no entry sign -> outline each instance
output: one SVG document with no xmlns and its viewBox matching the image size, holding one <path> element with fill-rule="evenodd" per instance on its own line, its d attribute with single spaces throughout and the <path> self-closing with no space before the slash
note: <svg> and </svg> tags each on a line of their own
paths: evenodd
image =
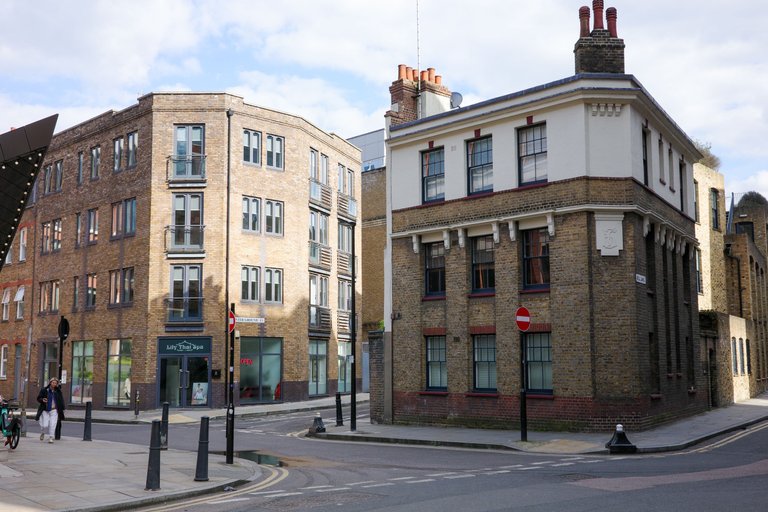
<svg viewBox="0 0 768 512">
<path fill-rule="evenodd" d="M 517 326 L 519 330 L 524 332 L 528 330 L 530 326 L 531 322 L 530 313 L 528 309 L 524 307 L 519 307 L 516 311 L 515 318 Z"/>
<path fill-rule="evenodd" d="M 231 311 L 229 311 L 228 318 L 228 322 L 229 333 L 232 333 L 235 328 L 236 320 L 235 314 Z"/>
</svg>

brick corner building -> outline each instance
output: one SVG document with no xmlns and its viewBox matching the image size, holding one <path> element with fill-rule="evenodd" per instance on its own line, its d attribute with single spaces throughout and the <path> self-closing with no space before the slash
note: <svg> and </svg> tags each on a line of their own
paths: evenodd
<svg viewBox="0 0 768 512">
<path fill-rule="evenodd" d="M 521 382 L 527 394 L 528 424 L 535 428 L 579 430 L 612 430 L 617 422 L 637 430 L 707 409 L 706 357 L 700 346 L 695 270 L 693 163 L 702 157 L 694 144 L 633 76 L 624 73 L 624 43 L 617 35 L 615 9 L 607 9 L 608 29 L 603 28 L 602 0 L 594 2 L 595 26 L 589 31 L 589 9 L 580 10 L 581 33 L 575 49 L 576 75 L 465 107 L 451 105 L 451 93 L 432 69 L 420 71 L 401 66 L 390 90 L 393 103 L 387 115 L 387 244 L 385 256 L 385 333 L 376 353 L 371 348 L 371 368 L 384 368 L 380 378 L 384 392 L 371 395 L 373 421 L 404 423 L 435 423 L 508 428 L 519 424 Z M 531 328 L 523 334 L 515 324 L 515 310 L 525 305 L 531 313 Z"/>
</svg>

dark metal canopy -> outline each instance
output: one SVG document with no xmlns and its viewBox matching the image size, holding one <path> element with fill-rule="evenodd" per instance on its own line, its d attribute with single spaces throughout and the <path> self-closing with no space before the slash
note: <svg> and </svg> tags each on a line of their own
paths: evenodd
<svg viewBox="0 0 768 512">
<path fill-rule="evenodd" d="M 42 166 L 45 154 L 51 142 L 58 116 L 57 114 L 22 127 L 0 134 L 0 271 L 5 261 L 6 254 L 10 247 L 38 174 Z"/>
</svg>

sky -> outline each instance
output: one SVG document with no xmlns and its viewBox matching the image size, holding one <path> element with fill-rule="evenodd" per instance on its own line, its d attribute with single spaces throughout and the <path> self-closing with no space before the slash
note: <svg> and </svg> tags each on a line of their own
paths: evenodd
<svg viewBox="0 0 768 512">
<path fill-rule="evenodd" d="M 463 94 L 463 106 L 574 75 L 573 47 L 579 35 L 578 9 L 592 0 L 312 0 L 132 0 L 128 2 L 105 0 L 1 0 L 0 11 L 0 133 L 58 112 L 57 132 L 111 109 L 119 110 L 135 104 L 139 95 L 163 91 L 223 91 L 242 96 L 246 102 L 299 115 L 326 131 L 348 137 L 383 128 L 383 115 L 390 103 L 388 87 L 397 77 L 397 64 L 423 68 L 434 67 L 449 89 Z M 708 145 L 721 160 L 727 194 L 756 190 L 768 198 L 768 3 L 763 0 L 606 0 L 604 5 L 618 10 L 618 35 L 626 41 L 625 66 L 690 137 Z"/>
</svg>

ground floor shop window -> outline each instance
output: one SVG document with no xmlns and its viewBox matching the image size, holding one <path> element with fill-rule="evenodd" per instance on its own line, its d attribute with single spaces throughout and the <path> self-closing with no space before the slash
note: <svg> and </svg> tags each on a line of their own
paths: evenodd
<svg viewBox="0 0 768 512">
<path fill-rule="evenodd" d="M 309 395 L 314 396 L 327 394 L 327 341 L 322 339 L 310 339 L 309 344 Z"/>
<path fill-rule="evenodd" d="M 552 364 L 551 337 L 550 333 L 532 333 L 528 334 L 524 334 L 526 346 L 528 374 L 528 391 L 539 393 L 551 394 L 553 389 L 552 378 Z"/>
<path fill-rule="evenodd" d="M 131 352 L 132 340 L 128 339 L 113 339 L 108 341 L 107 380 L 107 386 L 106 405 L 111 406 L 130 406 L 131 400 L 131 378 L 130 380 L 132 360 Z"/>
<path fill-rule="evenodd" d="M 72 345 L 72 363 L 71 398 L 71 403 L 84 403 L 92 400 L 93 368 L 93 341 L 75 341 Z"/>
<path fill-rule="evenodd" d="M 351 362 L 350 358 L 351 352 L 351 342 L 343 341 L 338 341 L 338 391 L 341 393 L 346 393 L 351 392 Z"/>
<path fill-rule="evenodd" d="M 242 337 L 240 353 L 240 398 L 242 403 L 267 402 L 282 400 L 281 382 L 282 378 L 282 338 L 254 337 Z"/>
</svg>

